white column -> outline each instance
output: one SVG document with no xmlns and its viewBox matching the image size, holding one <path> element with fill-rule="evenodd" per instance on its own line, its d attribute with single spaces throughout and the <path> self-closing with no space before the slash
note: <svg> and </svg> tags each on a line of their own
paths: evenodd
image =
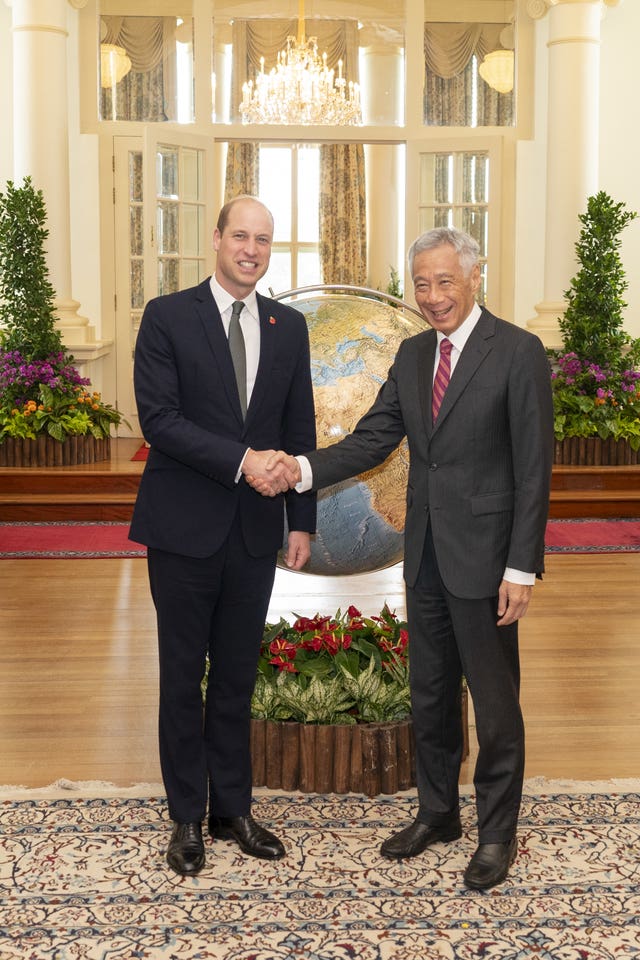
<svg viewBox="0 0 640 960">
<path fill-rule="evenodd" d="M 586 211 L 587 198 L 598 191 L 600 48 L 600 24 L 603 13 L 602 0 L 528 0 L 527 9 L 531 16 L 538 18 L 549 12 L 548 60 L 547 165 L 544 300 L 535 306 L 537 316 L 528 322 L 528 327 L 540 337 L 546 346 L 559 347 L 562 343 L 557 321 L 566 308 L 564 296 L 576 271 L 575 246 L 581 227 L 578 216 Z M 604 0 L 611 7 L 619 0 Z"/>
<path fill-rule="evenodd" d="M 30 176 L 36 189 L 42 190 L 46 207 L 49 236 L 47 243 L 47 260 L 52 284 L 56 293 L 55 305 L 58 323 L 67 347 L 95 342 L 95 332 L 87 319 L 78 315 L 79 304 L 71 296 L 71 273 L 69 155 L 67 81 L 68 0 L 12 0 L 14 140 L 14 181 L 18 187 L 25 176 Z M 73 7 L 82 7 L 87 0 L 71 0 Z"/>
<path fill-rule="evenodd" d="M 404 211 L 404 197 L 399 197 L 398 190 L 404 166 L 404 153 L 399 146 L 388 144 L 366 144 L 365 148 L 367 213 L 368 284 L 385 291 L 390 279 L 390 266 L 397 270 L 402 281 L 404 274 L 404 256 L 401 246 L 404 241 L 401 219 Z M 403 116 L 403 64 L 401 47 L 378 39 L 373 28 L 369 28 L 370 37 L 366 35 L 367 27 L 359 38 L 364 53 L 361 71 L 361 82 L 363 117 L 364 124 L 385 125 L 397 125 Z"/>
</svg>

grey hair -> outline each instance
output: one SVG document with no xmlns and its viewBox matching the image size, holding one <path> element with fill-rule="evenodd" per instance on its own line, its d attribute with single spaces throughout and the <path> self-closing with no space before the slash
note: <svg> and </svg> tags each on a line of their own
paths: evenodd
<svg viewBox="0 0 640 960">
<path fill-rule="evenodd" d="M 407 259 L 410 274 L 413 278 L 413 267 L 415 256 L 420 253 L 429 250 L 448 244 L 452 246 L 458 255 L 464 274 L 468 276 L 473 268 L 478 263 L 480 252 L 479 245 L 475 239 L 468 234 L 456 228 L 444 227 L 438 227 L 425 232 L 416 239 L 409 248 Z"/>
</svg>

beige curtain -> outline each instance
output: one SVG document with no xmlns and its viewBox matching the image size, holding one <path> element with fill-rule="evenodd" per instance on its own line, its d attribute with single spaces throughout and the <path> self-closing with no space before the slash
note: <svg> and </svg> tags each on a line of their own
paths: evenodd
<svg viewBox="0 0 640 960">
<path fill-rule="evenodd" d="M 500 94 L 481 81 L 478 86 L 478 97 L 472 110 L 474 85 L 477 81 L 472 60 L 474 54 L 480 63 L 488 53 L 501 48 L 500 35 L 507 23 L 494 24 L 426 23 L 424 38 L 425 68 L 424 109 L 424 123 L 431 125 L 457 126 L 488 125 L 508 126 L 513 123 L 513 95 Z"/>
<path fill-rule="evenodd" d="M 321 146 L 320 177 L 320 254 L 323 283 L 329 284 L 338 283 L 366 285 L 367 275 L 366 244 L 366 200 L 363 144 L 333 144 Z"/>
<path fill-rule="evenodd" d="M 225 185 L 225 203 L 239 195 L 257 195 L 259 186 L 259 149 L 258 144 L 243 142 L 230 142 L 228 146 Z"/>
<path fill-rule="evenodd" d="M 120 120 L 132 120 L 154 122 L 176 119 L 177 89 L 175 39 L 175 17 L 140 17 L 106 16 L 102 18 L 105 27 L 103 42 L 124 47 L 131 61 L 131 70 L 118 84 L 116 90 L 116 118 Z M 113 116 L 112 89 L 102 88 L 101 116 L 107 120 Z"/>
</svg>

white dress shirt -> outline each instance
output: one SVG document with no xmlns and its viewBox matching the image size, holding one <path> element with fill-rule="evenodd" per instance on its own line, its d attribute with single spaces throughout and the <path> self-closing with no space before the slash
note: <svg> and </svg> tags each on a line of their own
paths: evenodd
<svg viewBox="0 0 640 960">
<path fill-rule="evenodd" d="M 244 306 L 239 319 L 245 343 L 247 384 L 247 406 L 249 403 L 257 374 L 260 352 L 260 329 L 259 314 L 255 290 L 244 299 Z M 219 310 L 227 337 L 228 337 L 233 303 L 236 299 L 224 289 L 217 281 L 214 274 L 211 278 L 210 283 L 211 290 Z"/>
<path fill-rule="evenodd" d="M 260 351 L 260 331 L 259 314 L 255 290 L 244 299 L 244 308 L 241 313 L 239 320 L 245 342 L 247 389 L 247 407 L 249 404 L 252 391 L 256 380 Z M 223 288 L 217 281 L 214 273 L 210 280 L 210 287 L 215 301 L 221 316 L 225 332 L 228 338 L 233 303 L 236 299 Z M 235 478 L 236 483 L 240 480 L 242 473 L 242 466 L 250 448 L 246 448 Z"/>
</svg>

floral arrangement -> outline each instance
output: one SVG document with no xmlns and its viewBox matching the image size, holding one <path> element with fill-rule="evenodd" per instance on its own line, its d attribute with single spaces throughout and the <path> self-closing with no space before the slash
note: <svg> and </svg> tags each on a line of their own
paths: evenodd
<svg viewBox="0 0 640 960">
<path fill-rule="evenodd" d="M 252 706 L 253 719 L 290 720 L 305 723 L 354 724 L 360 722 L 382 722 L 407 718 L 411 712 L 408 679 L 408 627 L 385 604 L 379 616 L 365 617 L 352 605 L 343 615 L 339 609 L 334 616 L 297 617 L 293 625 L 282 619 L 276 624 L 266 624 L 262 643 Z"/>
<path fill-rule="evenodd" d="M 62 442 L 66 436 L 90 434 L 97 439 L 109 438 L 111 424 L 127 423 L 117 409 L 103 402 L 99 392 L 89 392 L 90 380 L 82 377 L 73 365 L 73 357 L 65 350 L 61 334 L 56 325 L 53 287 L 50 281 L 45 252 L 45 242 L 49 234 L 46 225 L 46 211 L 42 191 L 35 189 L 30 178 L 26 177 L 21 188 L 8 181 L 6 192 L 0 192 L 0 443 L 7 438 L 32 440 L 44 434 Z"/>
<path fill-rule="evenodd" d="M 563 340 L 563 350 L 548 350 L 551 359 L 555 438 L 559 441 L 572 437 L 594 437 L 627 441 L 633 450 L 640 448 L 640 339 L 633 339 L 623 329 L 624 292 L 628 286 L 619 251 L 621 243 L 620 232 L 638 216 L 602 191 L 588 199 L 586 212 L 579 217 L 582 227 L 575 249 L 580 268 L 565 295 L 567 307 L 559 325 Z"/>
<path fill-rule="evenodd" d="M 634 451 L 640 448 L 640 371 L 632 369 L 613 370 L 579 358 L 575 352 L 558 355 L 551 375 L 554 404 L 554 430 L 557 441 L 572 437 L 598 436 L 604 439 L 627 440 Z"/>
<path fill-rule="evenodd" d="M 111 425 L 120 423 L 123 419 L 116 409 L 102 401 L 100 393 L 96 391 L 90 392 L 86 389 L 90 384 L 90 379 L 81 377 L 69 358 L 62 350 L 41 360 L 27 359 L 17 350 L 0 351 L 0 441 L 6 437 L 32 439 L 42 434 L 48 434 L 61 442 L 66 435 L 92 435 L 97 439 L 109 437 Z"/>
</svg>

